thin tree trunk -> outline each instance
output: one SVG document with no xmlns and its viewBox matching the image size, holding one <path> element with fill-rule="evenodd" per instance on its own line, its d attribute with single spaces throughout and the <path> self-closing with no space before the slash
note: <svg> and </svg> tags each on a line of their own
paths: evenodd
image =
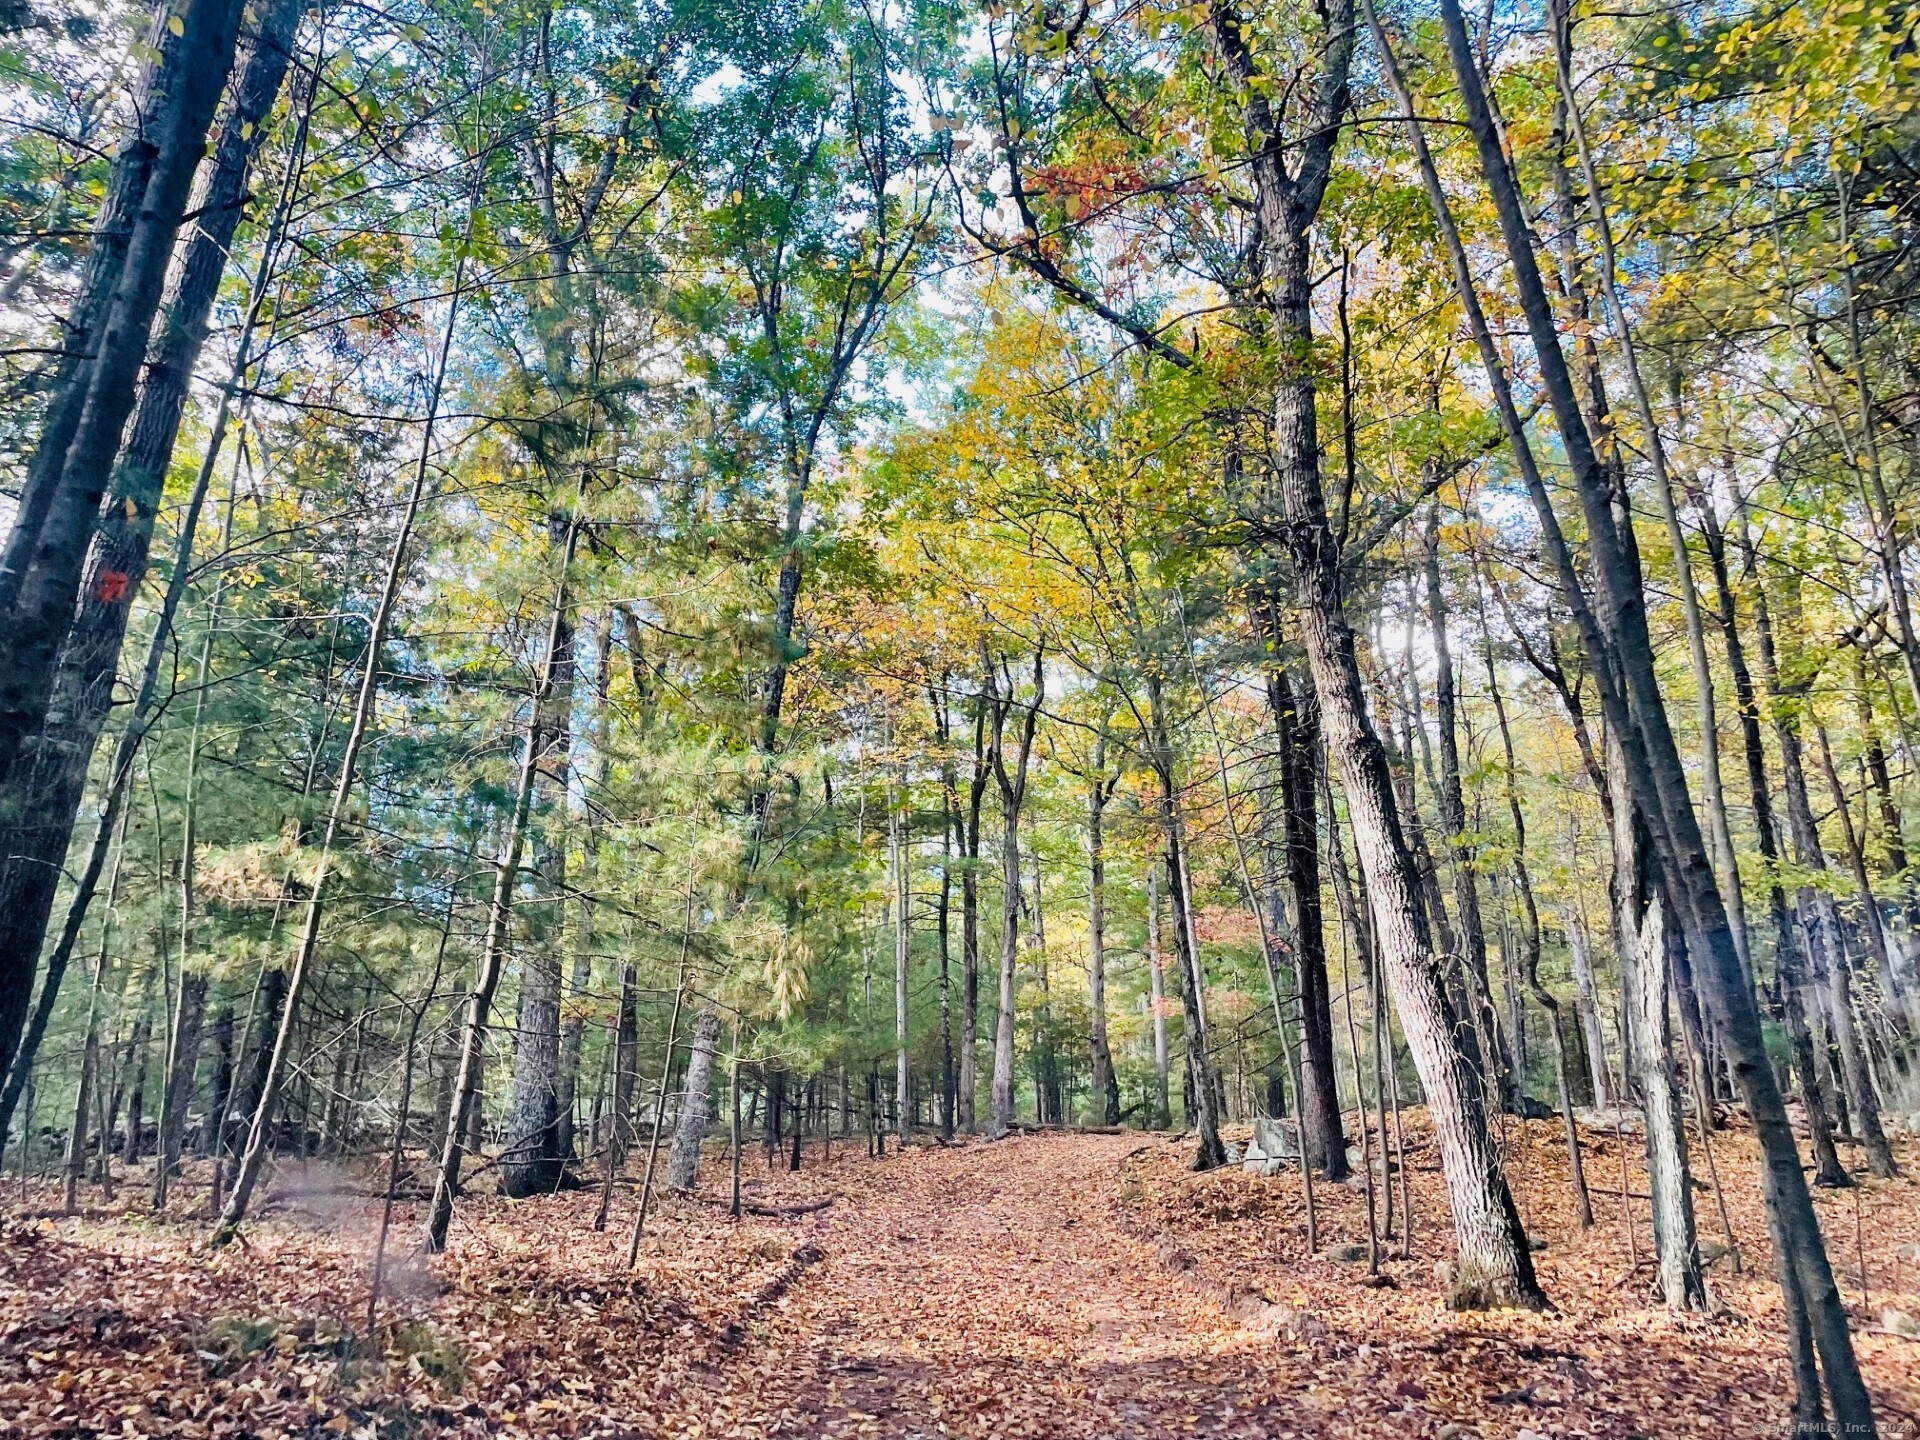
<svg viewBox="0 0 1920 1440">
<path fill-rule="evenodd" d="M 413 529 L 425 494 L 431 467 L 434 426 L 444 388 L 467 261 L 467 245 L 463 243 L 455 270 L 446 319 L 433 374 L 421 440 L 403 513 L 392 545 L 369 630 L 362 679 L 308 899 L 288 983 L 285 1007 L 245 1146 L 213 1242 L 216 1247 L 230 1240 L 245 1216 L 264 1159 L 276 1100 L 290 1057 L 289 1052 L 302 999 L 314 961 L 327 882 L 355 784 L 358 758 L 373 721 L 385 645 L 392 616 L 408 571 Z M 480 175 L 478 165 L 468 199 L 465 240 L 471 241 Z M 516 822 L 510 847 L 516 869 L 524 816 Z M 538 717 L 530 722 L 529 738 L 537 737 Z M 544 665 L 550 670 L 553 659 L 550 649 Z"/>
<path fill-rule="evenodd" d="M 1506 1112 L 1524 1114 L 1524 1101 L 1509 1045 L 1494 1009 L 1486 951 L 1485 928 L 1479 899 L 1475 853 L 1468 839 L 1457 732 L 1456 682 L 1449 637 L 1448 610 L 1439 567 L 1438 506 L 1430 508 L 1424 537 L 1425 574 L 1429 628 L 1435 653 L 1435 699 L 1440 769 L 1436 790 L 1451 863 L 1455 904 L 1463 945 L 1460 958 L 1466 970 L 1469 1002 L 1475 1007 L 1475 1027 L 1480 1039 L 1491 1091 Z"/>
<path fill-rule="evenodd" d="M 460 877 L 455 876 L 450 885 L 429 986 L 418 1005 L 412 1008 L 403 1050 L 401 1092 L 396 1112 L 381 1219 L 377 1234 L 364 1330 L 370 1336 L 373 1332 L 384 1281 L 386 1251 L 392 1223 L 392 1215 L 404 1158 L 406 1133 L 411 1113 L 417 1043 L 425 1013 L 437 995 L 458 902 Z"/>
<path fill-rule="evenodd" d="M 950 751 L 951 729 L 944 684 L 932 697 L 937 730 L 942 756 L 940 771 L 942 815 L 940 884 L 936 913 L 938 961 L 940 1049 L 941 1060 L 940 1119 L 942 1138 L 951 1141 L 956 1127 L 956 1077 L 951 1004 L 951 904 L 955 830 L 959 825 L 957 782 Z M 830 1156 L 831 1123 L 824 1127 Z M 827 1098 L 823 1085 L 823 1101 Z"/>
<path fill-rule="evenodd" d="M 1159 883 L 1162 867 L 1158 860 L 1150 859 L 1148 865 L 1147 890 L 1147 936 L 1153 1048 L 1155 1071 L 1155 1111 L 1152 1123 L 1153 1128 L 1163 1130 L 1172 1128 L 1169 1086 L 1169 1049 L 1166 1019 L 1166 998 L 1161 943 L 1161 913 Z"/>
<path fill-rule="evenodd" d="M 1246 847 L 1235 814 L 1226 755 L 1210 690 L 1193 659 L 1193 646 L 1182 609 L 1183 639 L 1206 715 L 1219 766 L 1224 811 L 1246 899 L 1254 915 L 1259 942 L 1267 974 L 1272 1011 L 1283 1060 L 1290 1070 L 1294 1068 L 1282 1001 L 1276 955 L 1278 937 L 1271 932 L 1247 858 Z M 1302 1099 L 1300 1123 L 1300 1170 L 1309 1254 L 1318 1252 L 1318 1225 L 1312 1175 L 1315 1161 L 1308 1135 L 1307 1083 L 1305 1072 L 1304 1043 L 1300 1069 L 1293 1076 Z M 1340 1117 L 1335 1098 L 1331 1117 L 1334 1133 L 1330 1142 L 1338 1148 L 1341 1176 L 1346 1175 L 1344 1136 L 1339 1133 Z M 1329 1140 L 1316 1136 L 1324 1155 Z M 1303 1027 L 1305 1031 L 1305 997 L 1302 993 Z M 1326 1079 L 1330 1089 L 1332 1077 L 1329 1062 Z M 1306 793 L 1310 801 L 1313 795 L 1310 783 Z M 1295 948 L 1298 956 L 1304 942 Z"/>
<path fill-rule="evenodd" d="M 1729 827 L 1722 777 L 1714 686 L 1690 555 L 1676 510 L 1666 448 L 1641 371 L 1635 337 L 1617 286 L 1618 260 L 1604 192 L 1598 179 L 1571 70 L 1571 37 L 1568 0 L 1551 0 L 1549 29 L 1553 40 L 1560 98 L 1575 144 L 1600 252 L 1597 274 L 1653 471 L 1655 495 L 1663 518 L 1676 575 L 1696 695 L 1701 742 L 1701 776 L 1718 881 L 1725 899 L 1732 939 L 1749 988 L 1753 981 L 1739 873 Z"/>
<path fill-rule="evenodd" d="M 659 1081 L 656 1089 L 654 1122 L 649 1143 L 647 1160 L 633 1226 L 630 1233 L 626 1263 L 629 1270 L 635 1265 L 653 1193 L 653 1186 L 678 1035 L 678 1027 L 688 985 L 687 949 L 690 941 L 693 887 L 690 857 L 687 894 L 688 900 L 683 926 L 683 940 Z M 702 1021 L 712 1012 L 703 1010 Z M 694 1158 L 696 1171 L 698 1154 L 696 1149 Z"/>
<path fill-rule="evenodd" d="M 972 770 L 962 840 L 962 1035 L 959 1058 L 958 1090 L 960 1127 L 969 1133 L 977 1133 L 977 1069 L 979 1030 L 980 934 L 979 875 L 982 806 L 991 764 L 986 732 L 987 698 L 983 695 L 975 700 Z"/>
<path fill-rule="evenodd" d="M 998 1000 L 992 1085 L 993 1107 L 989 1138 L 1002 1138 L 1010 1131 L 1014 1117 L 1014 1055 L 1017 958 L 1021 880 L 1018 826 L 1024 802 L 1039 713 L 1044 700 L 1044 654 L 1036 649 L 1033 665 L 1033 694 L 1022 719 L 1017 751 L 1010 770 L 1006 753 L 1005 721 L 1012 710 L 1018 708 L 1011 669 L 1006 670 L 1004 694 L 997 689 L 991 660 L 983 653 L 983 667 L 988 677 L 987 704 L 993 709 L 990 756 L 1001 798 L 1002 820 L 1001 861 L 1004 894 Z"/>
<path fill-rule="evenodd" d="M 1561 1026 L 1561 1006 L 1540 979 L 1541 933 L 1537 905 L 1526 860 L 1526 826 L 1517 783 L 1517 761 L 1483 605 L 1480 612 L 1489 695 L 1501 737 L 1504 761 L 1505 792 L 1514 833 L 1514 847 L 1511 866 L 1521 909 L 1524 981 L 1547 1017 L 1554 1060 L 1556 1085 L 1569 1159 L 1570 1178 L 1575 1190 L 1578 1220 L 1582 1228 L 1592 1227 L 1594 1219 L 1573 1109 L 1566 1043 Z"/>
<path fill-rule="evenodd" d="M 1089 949 L 1090 1057 L 1091 1063 L 1090 1090 L 1097 1124 L 1118 1125 L 1120 1116 L 1120 1094 L 1109 1042 L 1106 977 L 1106 894 L 1104 830 L 1105 810 L 1119 776 L 1109 775 L 1107 753 L 1108 723 L 1104 718 L 1096 737 L 1088 783 Z"/>
<path fill-rule="evenodd" d="M 500 858 L 495 866 L 486 933 L 475 983 L 468 997 L 458 1072 L 450 1103 L 445 1139 L 424 1241 L 429 1254 L 444 1250 L 470 1124 L 477 1124 L 476 1108 L 492 1003 L 500 981 L 510 937 L 513 908 L 544 740 L 543 736 L 565 623 L 568 591 L 564 569 L 571 564 L 579 530 L 578 523 L 569 523 L 548 623 L 545 646 L 525 728 L 513 802 Z M 310 908 L 309 927 L 318 921 Z"/>
<path fill-rule="evenodd" d="M 1157 675 L 1148 675 L 1151 764 L 1158 781 L 1160 820 L 1166 855 L 1169 897 L 1181 996 L 1185 1013 L 1187 1067 L 1194 1091 L 1187 1110 L 1198 1141 L 1192 1167 L 1203 1172 L 1225 1164 L 1225 1149 L 1218 1132 L 1220 1101 L 1206 1009 L 1206 984 L 1193 921 L 1193 900 L 1165 702 Z"/>
<path fill-rule="evenodd" d="M 629 960 L 623 967 L 616 1025 L 613 1093 L 605 1143 L 604 1170 L 599 1204 L 593 1226 L 596 1232 L 604 1232 L 608 1220 L 615 1179 L 625 1161 L 633 1136 L 632 1102 L 637 1080 L 638 1015 L 636 966 Z"/>
<path fill-rule="evenodd" d="M 894 884 L 895 996 L 895 1119 L 899 1143 L 903 1148 L 908 1141 L 910 1128 L 908 1027 L 911 891 L 904 831 L 906 822 L 900 808 L 908 803 L 903 773 L 898 799 L 890 816 L 890 840 Z"/>
</svg>

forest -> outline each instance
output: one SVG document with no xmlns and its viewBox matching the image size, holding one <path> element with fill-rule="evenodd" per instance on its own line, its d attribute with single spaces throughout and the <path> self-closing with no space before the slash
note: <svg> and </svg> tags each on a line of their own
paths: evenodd
<svg viewBox="0 0 1920 1440">
<path fill-rule="evenodd" d="M 1906 0 L 1514 0 L 206 0 L 0 0 L 0 1435 L 1379 1436 L 1911 1435 L 1920 1424 L 1920 534 L 1920 9 Z"/>
</svg>

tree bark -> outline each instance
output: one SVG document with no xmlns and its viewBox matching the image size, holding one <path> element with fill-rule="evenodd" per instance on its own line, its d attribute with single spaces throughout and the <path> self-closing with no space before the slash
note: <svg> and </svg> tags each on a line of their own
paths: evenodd
<svg viewBox="0 0 1920 1440">
<path fill-rule="evenodd" d="M 1163 868 L 1159 860 L 1150 859 L 1148 865 L 1146 919 L 1155 1082 L 1153 1128 L 1163 1130 L 1170 1129 L 1172 1124 L 1169 1088 L 1169 1049 L 1166 1016 L 1167 1005 L 1161 943 L 1161 908 L 1158 885 Z"/>
<path fill-rule="evenodd" d="M 1006 750 L 1005 722 L 1017 703 L 1011 669 L 1006 670 L 1004 693 L 997 687 L 992 663 L 983 653 L 983 667 L 988 678 L 986 702 L 992 709 L 990 758 L 1001 797 L 1002 821 L 1001 860 L 1004 892 L 997 1019 L 995 1034 L 990 1138 L 1001 1138 L 1010 1131 L 1014 1116 L 1014 1053 L 1021 874 L 1018 829 L 1026 794 L 1030 763 L 1040 708 L 1044 699 L 1043 652 L 1035 651 L 1032 680 L 1033 694 L 1022 719 L 1017 751 L 1010 770 Z"/>
<path fill-rule="evenodd" d="M 1631 806 L 1619 807 L 1614 821 L 1615 895 L 1622 949 L 1620 959 L 1627 1049 L 1646 1118 L 1645 1151 L 1661 1288 L 1667 1304 L 1676 1310 L 1705 1310 L 1706 1302 L 1697 1244 L 1680 1097 L 1674 1081 L 1667 984 L 1669 932 L 1664 900 L 1648 858 L 1644 827 Z M 1625 789 L 1624 762 L 1619 745 L 1609 743 L 1616 788 Z"/>
<path fill-rule="evenodd" d="M 157 7 L 146 43 L 150 55 L 133 109 L 138 127 L 120 146 L 79 299 L 75 303 L 68 342 L 79 359 L 62 366 L 0 562 L 0 615 L 7 625 L 8 645 L 0 654 L 0 787 L 6 784 L 47 712 L 60 645 L 74 614 L 84 559 L 121 443 L 176 240 L 218 102 L 233 63 L 244 0 L 214 0 L 179 11 L 167 3 Z M 0 975 L 0 1054 L 10 1059 L 19 1034 L 33 959 L 8 955 L 5 964 L 28 969 L 26 975 Z"/>
<path fill-rule="evenodd" d="M 958 1094 L 960 1127 L 968 1133 L 977 1133 L 980 949 L 979 875 L 982 808 L 991 768 L 990 749 L 986 734 L 988 700 L 984 694 L 975 698 L 972 771 L 962 835 L 962 1031 L 959 1059 Z"/>
<path fill-rule="evenodd" d="M 907 803 L 903 774 L 900 794 L 889 818 L 890 841 L 894 886 L 894 909 L 895 973 L 894 977 L 896 1070 L 895 1079 L 895 1122 L 899 1142 L 904 1147 L 908 1140 L 911 1118 L 908 1031 L 911 894 L 905 838 L 905 819 L 900 807 Z"/>
<path fill-rule="evenodd" d="M 700 1149 L 711 1120 L 713 1074 L 721 1022 L 715 1010 L 703 1009 L 696 1018 L 665 1182 L 668 1189 L 678 1192 L 691 1192 L 696 1182 Z"/>
<path fill-rule="evenodd" d="M 1267 671 L 1267 697 L 1276 732 L 1286 868 L 1291 905 L 1294 960 L 1299 995 L 1301 1040 L 1301 1121 L 1308 1153 L 1330 1182 L 1347 1178 L 1346 1141 L 1337 1094 L 1319 862 L 1318 777 L 1322 765 L 1318 715 L 1311 691 L 1297 692 L 1284 666 L 1274 662 Z M 1278 620 L 1274 617 L 1270 639 L 1278 640 Z"/>
<path fill-rule="evenodd" d="M 1105 809 L 1119 778 L 1108 773 L 1107 751 L 1108 725 L 1103 721 L 1096 738 L 1088 787 L 1089 943 L 1090 1034 L 1091 1075 L 1089 1085 L 1097 1124 L 1118 1125 L 1120 1117 L 1120 1094 L 1109 1042 L 1106 988 L 1105 931 L 1106 919 L 1104 824 Z"/>
<path fill-rule="evenodd" d="M 1491 1090 L 1507 1113 L 1520 1114 L 1526 1111 L 1509 1044 L 1494 1008 L 1487 959 L 1485 932 L 1478 891 L 1475 849 L 1468 836 L 1457 734 L 1456 681 L 1449 638 L 1448 613 L 1439 565 L 1438 508 L 1432 507 L 1424 533 L 1425 576 L 1429 627 L 1435 654 L 1435 698 L 1440 770 L 1437 792 L 1451 865 L 1455 904 L 1462 944 L 1460 959 L 1465 968 L 1469 1003 L 1475 1007 L 1475 1025 Z"/>
<path fill-rule="evenodd" d="M 1647 820 L 1668 896 L 1678 914 L 1715 1025 L 1763 1146 L 1769 1216 L 1789 1312 L 1806 1315 L 1837 1423 L 1857 1434 L 1875 1434 L 1872 1409 L 1765 1045 L 1752 993 L 1746 984 L 1660 692 L 1632 526 L 1620 524 L 1612 487 L 1599 465 L 1575 395 L 1519 193 L 1481 84 L 1468 27 L 1457 0 L 1441 0 L 1441 16 L 1467 119 L 1490 190 L 1542 381 L 1567 453 L 1586 525 L 1591 564 L 1605 624 L 1586 610 L 1585 594 L 1544 489 L 1528 477 L 1549 545 L 1592 656 L 1610 726 L 1628 752 L 1632 799 Z M 1818 1397 L 1801 1396 L 1802 1416 L 1818 1409 Z"/>
<path fill-rule="evenodd" d="M 0 784 L 0 972 L 0 1067 L 18 1052 L 31 1062 L 101 871 L 134 750 L 145 730 L 157 668 L 188 566 L 177 562 L 145 675 L 111 771 L 97 839 L 80 876 L 62 937 L 49 960 L 36 1011 L 25 1036 L 8 1018 L 8 965 L 25 965 L 24 988 L 43 947 L 62 862 L 68 850 L 95 746 L 113 705 L 114 681 L 130 612 L 147 570 L 152 531 L 194 369 L 244 206 L 248 176 L 288 66 L 290 47 L 302 8 L 295 0 L 275 0 L 265 11 L 216 139 L 209 175 L 195 197 L 198 222 L 178 268 L 143 382 L 125 453 L 113 473 L 109 503 L 100 513 L 77 602 L 61 634 L 45 716 Z M 188 553 L 218 441 L 214 439 L 185 513 L 180 548 Z M 274 253 L 287 197 L 284 189 L 262 257 L 263 268 Z M 242 336 L 250 335 L 264 287 L 259 273 Z M 291 175 L 304 148 L 304 127 L 288 163 Z M 0 1099 L 0 1134 L 11 1115 L 12 1103 Z"/>
</svg>

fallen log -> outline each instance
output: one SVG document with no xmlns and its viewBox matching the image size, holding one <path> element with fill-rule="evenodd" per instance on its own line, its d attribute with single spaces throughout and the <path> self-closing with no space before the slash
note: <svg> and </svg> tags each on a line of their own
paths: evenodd
<svg viewBox="0 0 1920 1440">
<path fill-rule="evenodd" d="M 833 1196 L 819 1201 L 792 1205 L 773 1205 L 743 1200 L 742 1209 L 744 1213 L 761 1217 L 786 1218 L 822 1211 L 833 1204 Z"/>
</svg>

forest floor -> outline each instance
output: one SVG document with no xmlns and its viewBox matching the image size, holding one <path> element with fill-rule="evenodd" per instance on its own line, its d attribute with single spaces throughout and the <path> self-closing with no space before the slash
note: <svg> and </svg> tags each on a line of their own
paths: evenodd
<svg viewBox="0 0 1920 1440">
<path fill-rule="evenodd" d="M 809 1214 L 727 1217 L 724 1156 L 709 1156 L 700 1200 L 670 1200 L 650 1219 L 634 1272 L 623 1266 L 634 1196 L 622 1190 L 606 1234 L 590 1229 L 598 1196 L 583 1190 L 518 1203 L 476 1191 L 461 1203 L 447 1256 L 411 1259 L 421 1206 L 398 1207 L 392 1254 L 400 1257 L 370 1341 L 365 1323 L 372 1237 L 380 1209 L 363 1177 L 335 1167 L 284 1167 L 245 1242 L 208 1255 L 191 1172 L 174 1212 L 149 1217 L 140 1172 L 124 1177 L 119 1202 L 60 1218 L 52 1186 L 10 1187 L 0 1249 L 0 1435 L 381 1436 L 452 1435 L 1066 1437 L 1422 1435 L 1444 1439 L 1780 1433 L 1787 1415 L 1787 1372 L 1749 1136 L 1723 1131 L 1714 1144 L 1746 1273 L 1713 1263 L 1714 1316 L 1671 1316 L 1652 1297 L 1645 1202 L 1620 1196 L 1645 1188 L 1634 1137 L 1585 1136 L 1600 1224 L 1576 1227 L 1555 1125 L 1505 1121 L 1507 1164 L 1555 1313 L 1450 1314 L 1443 1305 L 1446 1216 L 1438 1168 L 1416 1115 L 1409 1137 L 1414 1257 L 1382 1261 L 1390 1285 L 1367 1285 L 1365 1195 L 1344 1186 L 1318 1185 L 1320 1254 L 1308 1256 L 1299 1177 L 1188 1172 L 1189 1144 L 1168 1136 L 1047 1133 L 867 1158 L 860 1142 L 810 1143 L 799 1174 L 748 1149 L 747 1197 L 764 1208 L 833 1201 Z M 1886 1434 L 1920 1434 L 1920 1341 L 1886 1331 L 1920 1310 L 1920 1182 L 1903 1177 L 1817 1198 Z M 1712 1194 L 1697 1197 L 1703 1243 L 1722 1233 Z M 1906 1177 L 1920 1173 L 1920 1146 L 1904 1143 Z"/>
</svg>

